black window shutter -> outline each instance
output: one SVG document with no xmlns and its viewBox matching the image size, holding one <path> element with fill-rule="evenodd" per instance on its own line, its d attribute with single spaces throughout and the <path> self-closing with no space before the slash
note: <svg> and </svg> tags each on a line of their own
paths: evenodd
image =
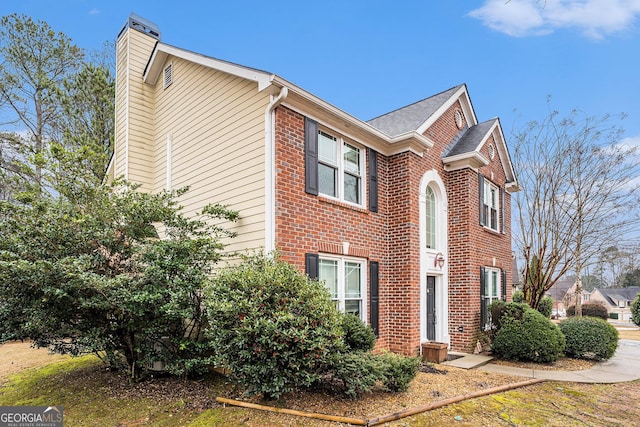
<svg viewBox="0 0 640 427">
<path fill-rule="evenodd" d="M 486 219 L 484 205 L 484 178 L 482 174 L 478 173 L 479 183 L 479 211 L 480 225 L 484 226 L 485 224 L 486 226 Z"/>
<path fill-rule="evenodd" d="M 319 255 L 312 253 L 305 253 L 305 264 L 306 274 L 312 279 L 318 279 L 319 275 Z"/>
<path fill-rule="evenodd" d="M 379 263 L 376 261 L 370 261 L 369 265 L 370 267 L 370 293 L 369 291 L 370 299 L 370 324 L 377 338 L 379 335 Z"/>
<path fill-rule="evenodd" d="M 317 195 L 319 187 L 318 183 L 319 179 L 318 172 L 318 124 L 313 120 L 305 116 L 305 191 L 310 194 Z"/>
<path fill-rule="evenodd" d="M 502 278 L 501 284 L 502 300 L 506 302 L 507 300 L 507 279 L 506 270 L 502 269 L 501 270 L 501 280 Z"/>
<path fill-rule="evenodd" d="M 480 271 L 480 287 L 481 309 L 481 323 L 480 327 L 482 331 L 484 328 L 487 323 L 487 309 L 485 289 L 485 268 L 481 266 Z"/>
<path fill-rule="evenodd" d="M 505 190 L 501 188 L 500 191 L 500 198 L 501 220 L 501 232 L 506 235 L 506 224 L 505 211 L 506 213 L 505 206 Z"/>
<path fill-rule="evenodd" d="M 378 170 L 377 151 L 370 149 L 368 150 L 369 176 L 369 210 L 373 212 L 378 212 Z"/>
</svg>

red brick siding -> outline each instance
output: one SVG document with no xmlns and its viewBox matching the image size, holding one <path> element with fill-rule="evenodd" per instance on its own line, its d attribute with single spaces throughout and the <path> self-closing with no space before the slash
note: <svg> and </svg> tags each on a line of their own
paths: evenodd
<svg viewBox="0 0 640 427">
<path fill-rule="evenodd" d="M 304 116 L 281 105 L 276 111 L 275 141 L 276 163 L 276 246 L 282 257 L 304 271 L 305 252 L 326 252 L 342 254 L 342 242 L 350 242 L 349 255 L 361 257 L 380 262 L 379 287 L 379 347 L 406 354 L 416 354 L 420 343 L 420 245 L 419 190 L 420 180 L 427 171 L 436 169 L 445 184 L 449 204 L 447 269 L 449 273 L 449 330 L 453 349 L 469 351 L 475 346 L 480 326 L 480 266 L 493 266 L 506 269 L 508 283 L 511 283 L 511 264 L 510 227 L 504 233 L 494 233 L 479 225 L 478 173 L 470 169 L 447 172 L 442 168 L 441 153 L 460 130 L 455 125 L 454 112 L 461 107 L 456 102 L 425 133 L 436 145 L 422 156 L 408 152 L 389 157 L 378 155 L 378 185 L 379 209 L 377 213 L 304 193 Z M 483 175 L 499 186 L 504 188 L 505 176 L 497 154 L 491 164 L 481 169 Z M 510 213 L 510 196 L 505 195 L 506 213 Z M 483 147 L 483 154 L 488 158 L 487 147 Z"/>
</svg>

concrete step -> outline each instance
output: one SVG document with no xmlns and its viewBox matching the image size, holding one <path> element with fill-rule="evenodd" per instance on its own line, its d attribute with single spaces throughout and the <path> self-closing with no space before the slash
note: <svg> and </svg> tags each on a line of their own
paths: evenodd
<svg viewBox="0 0 640 427">
<path fill-rule="evenodd" d="M 484 355 L 478 354 L 471 354 L 465 353 L 448 351 L 448 360 L 442 363 L 442 365 L 445 365 L 465 369 L 473 369 L 484 365 L 488 363 L 495 358 L 491 356 Z"/>
</svg>

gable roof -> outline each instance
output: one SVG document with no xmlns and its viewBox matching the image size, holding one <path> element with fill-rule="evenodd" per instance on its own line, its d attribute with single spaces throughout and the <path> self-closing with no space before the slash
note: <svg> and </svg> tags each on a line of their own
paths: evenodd
<svg viewBox="0 0 640 427">
<path fill-rule="evenodd" d="M 547 295 L 551 296 L 554 300 L 558 301 L 562 301 L 569 290 L 573 287 L 575 283 L 575 279 L 561 279 L 554 284 L 546 293 Z"/>
<path fill-rule="evenodd" d="M 157 41 L 143 73 L 143 81 L 154 86 L 160 77 L 168 57 L 172 56 L 258 83 L 258 91 L 266 90 L 269 95 L 277 96 L 280 90 L 287 88 L 282 104 L 302 108 L 314 119 L 339 129 L 347 128 L 350 136 L 369 142 L 384 155 L 391 155 L 406 151 L 411 151 L 420 155 L 434 146 L 434 142 L 423 133 L 452 105 L 459 101 L 467 122 L 474 127 L 477 121 L 465 84 L 461 84 L 435 95 L 365 122 L 339 109 L 316 96 L 270 72 L 244 66 L 193 52 Z M 515 176 L 501 129 L 498 126 L 499 134 L 496 140 L 507 177 L 507 183 L 515 183 Z M 475 162 L 468 162 L 461 167 L 478 167 L 488 163 L 488 159 L 480 158 L 473 149 L 471 153 Z M 517 185 L 506 188 L 511 191 L 517 191 Z M 462 155 L 463 164 L 469 156 Z M 482 128 L 473 131 L 469 138 Z"/>
<path fill-rule="evenodd" d="M 440 93 L 372 119 L 366 122 L 370 124 L 388 135 L 393 136 L 401 134 L 410 131 L 419 129 L 423 123 L 431 117 L 465 85 L 461 84 Z"/>
<path fill-rule="evenodd" d="M 614 306 L 618 305 L 615 301 L 633 301 L 637 296 L 640 292 L 640 287 L 634 286 L 635 287 L 617 288 L 613 289 L 611 288 L 595 288 L 593 292 L 597 291 L 603 296 L 608 303 Z"/>
</svg>

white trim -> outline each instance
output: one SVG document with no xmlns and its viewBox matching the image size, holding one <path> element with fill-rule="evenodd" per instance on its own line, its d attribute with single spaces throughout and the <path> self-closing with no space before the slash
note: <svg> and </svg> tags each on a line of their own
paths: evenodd
<svg viewBox="0 0 640 427">
<path fill-rule="evenodd" d="M 436 281 L 436 341 L 450 343 L 451 339 L 449 334 L 448 303 L 449 286 L 448 277 L 448 263 L 449 259 L 448 248 L 448 200 L 444 183 L 436 170 L 430 170 L 425 173 L 421 180 L 419 190 L 419 201 L 420 267 L 420 338 L 422 343 L 427 340 L 426 321 L 426 294 L 427 276 L 436 276 Z M 436 248 L 426 248 L 426 187 L 431 187 L 435 195 L 436 203 L 436 225 L 437 229 Z M 445 259 L 445 263 L 441 270 L 435 263 L 435 259 L 438 253 L 442 253 Z"/>
<path fill-rule="evenodd" d="M 360 318 L 364 323 L 369 324 L 367 308 L 368 300 L 368 293 L 367 270 L 368 264 L 367 259 L 347 256 L 339 256 L 332 254 L 319 253 L 319 261 L 324 260 L 337 261 L 338 269 L 338 297 L 339 309 L 344 312 L 345 291 L 344 274 L 344 267 L 346 262 L 358 263 L 360 266 L 360 283 L 361 287 L 360 291 L 361 309 Z"/>
<path fill-rule="evenodd" d="M 460 102 L 466 121 L 470 127 L 477 124 L 477 120 L 467 91 L 466 85 L 462 85 L 447 101 L 440 106 L 436 112 L 429 117 L 425 122 L 420 125 L 416 131 L 417 133 L 422 134 L 438 120 L 444 113 L 446 111 L 460 99 Z"/>
<path fill-rule="evenodd" d="M 319 123 L 318 131 L 324 133 L 328 136 L 334 138 L 338 146 L 337 155 L 337 171 L 337 196 L 332 196 L 319 191 L 319 196 L 334 200 L 364 209 L 367 205 L 366 194 L 367 196 L 367 164 L 366 147 L 357 142 L 344 137 L 342 133 L 329 128 Z M 345 172 L 344 157 L 345 143 L 359 150 L 360 172 L 359 177 L 360 183 L 359 190 L 360 202 L 358 203 L 344 199 L 344 176 Z M 329 164 L 326 162 L 321 162 L 319 157 L 317 162 Z"/>
<path fill-rule="evenodd" d="M 272 74 L 228 62 L 192 52 L 162 43 L 157 44 L 152 54 L 143 77 L 144 82 L 155 85 L 160 74 L 163 69 L 164 57 L 170 55 L 210 68 L 216 69 L 235 76 L 257 82 L 259 92 L 271 85 Z"/>
<path fill-rule="evenodd" d="M 265 251 L 268 253 L 275 250 L 275 174 L 275 110 L 286 98 L 288 94 L 288 87 L 283 87 L 277 97 L 271 95 L 270 101 L 265 110 L 264 122 L 265 126 L 265 229 Z"/>
</svg>

